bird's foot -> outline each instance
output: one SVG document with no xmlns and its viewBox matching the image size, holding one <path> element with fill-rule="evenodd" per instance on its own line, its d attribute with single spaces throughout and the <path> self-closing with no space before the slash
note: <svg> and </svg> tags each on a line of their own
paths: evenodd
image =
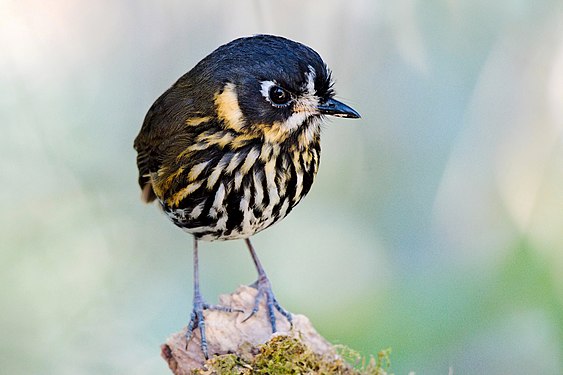
<svg viewBox="0 0 563 375">
<path fill-rule="evenodd" d="M 227 312 L 242 312 L 242 310 L 234 309 L 225 306 L 215 305 L 210 305 L 204 302 L 203 298 L 199 295 L 194 296 L 193 308 L 185 335 L 186 341 L 186 351 L 189 343 L 195 329 L 199 327 L 201 339 L 200 346 L 206 359 L 209 359 L 207 339 L 206 340 L 204 310 L 211 310 Z"/>
<path fill-rule="evenodd" d="M 266 306 L 273 333 L 277 332 L 275 310 L 276 310 L 287 319 L 291 326 L 293 325 L 292 320 L 292 314 L 279 305 L 272 290 L 270 281 L 265 275 L 261 275 L 256 282 L 250 285 L 258 290 L 252 311 L 242 322 L 246 321 L 256 314 L 259 309 L 260 303 L 265 296 L 266 298 Z"/>
</svg>

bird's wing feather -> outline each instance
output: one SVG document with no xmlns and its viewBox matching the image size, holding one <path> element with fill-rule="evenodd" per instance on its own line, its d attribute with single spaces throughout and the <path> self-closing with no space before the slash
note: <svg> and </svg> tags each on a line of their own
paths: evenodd
<svg viewBox="0 0 563 375">
<path fill-rule="evenodd" d="M 134 147 L 137 152 L 137 165 L 139 172 L 138 182 L 142 190 L 141 199 L 148 204 L 156 199 L 156 194 L 154 193 L 151 175 L 159 171 L 166 155 L 167 146 L 176 136 L 177 131 L 182 130 L 179 124 L 185 120 L 184 111 L 190 111 L 188 107 L 176 112 L 174 102 L 178 103 L 175 93 L 175 85 L 160 96 L 151 107 L 146 115 L 140 132 L 134 142 Z"/>
<path fill-rule="evenodd" d="M 210 108 L 201 109 L 196 107 L 202 100 L 194 100 L 194 95 L 190 95 L 194 87 L 184 84 L 187 80 L 183 77 L 156 100 L 149 110 L 144 120 L 141 130 L 134 143 L 134 147 L 137 152 L 137 164 L 139 172 L 138 182 L 142 190 L 142 201 L 149 203 L 156 199 L 151 176 L 159 172 L 163 172 L 162 167 L 167 158 L 174 158 L 184 149 L 193 143 L 195 136 L 199 131 L 199 124 L 202 119 L 211 119 L 205 115 L 211 115 Z"/>
<path fill-rule="evenodd" d="M 155 105 L 153 105 L 147 114 L 140 132 L 134 143 L 134 147 L 137 152 L 137 165 L 139 173 L 138 182 L 142 190 L 141 198 L 144 202 L 149 203 L 155 200 L 156 196 L 153 190 L 151 180 L 151 172 L 157 172 L 162 161 L 162 156 L 158 152 L 158 146 L 161 142 L 162 138 L 159 134 L 158 130 L 159 126 L 154 120 L 158 116 L 154 116 Z"/>
</svg>

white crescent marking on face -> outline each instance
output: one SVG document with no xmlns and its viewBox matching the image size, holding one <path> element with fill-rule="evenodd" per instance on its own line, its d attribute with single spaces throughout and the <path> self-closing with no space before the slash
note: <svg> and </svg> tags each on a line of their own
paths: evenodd
<svg viewBox="0 0 563 375">
<path fill-rule="evenodd" d="M 276 86 L 278 84 L 274 81 L 269 80 L 267 81 L 262 81 L 261 84 L 261 89 L 260 91 L 263 96 L 267 101 L 271 103 L 271 101 L 269 95 L 269 91 L 272 86 Z"/>
</svg>

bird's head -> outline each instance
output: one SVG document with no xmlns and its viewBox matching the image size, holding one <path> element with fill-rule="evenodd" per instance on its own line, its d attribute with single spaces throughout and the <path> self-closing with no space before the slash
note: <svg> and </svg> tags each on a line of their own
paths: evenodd
<svg viewBox="0 0 563 375">
<path fill-rule="evenodd" d="M 220 47 L 204 59 L 189 73 L 191 82 L 213 88 L 212 109 L 224 127 L 251 136 L 259 136 L 265 140 L 275 143 L 282 143 L 288 140 L 302 144 L 318 141 L 320 129 L 320 119 L 325 115 L 350 118 L 360 118 L 359 114 L 348 106 L 334 99 L 334 93 L 330 70 L 316 52 L 307 46 L 281 37 L 268 35 L 258 35 L 252 37 L 240 38 Z"/>
</svg>

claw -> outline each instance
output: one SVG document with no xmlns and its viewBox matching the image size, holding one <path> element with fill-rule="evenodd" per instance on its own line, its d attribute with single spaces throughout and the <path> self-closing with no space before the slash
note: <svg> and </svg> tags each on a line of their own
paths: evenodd
<svg viewBox="0 0 563 375">
<path fill-rule="evenodd" d="M 206 340 L 204 310 L 214 310 L 226 312 L 242 312 L 241 310 L 219 305 L 210 305 L 206 303 L 201 296 L 200 292 L 199 283 L 198 252 L 198 240 L 194 237 L 194 246 L 193 250 L 194 264 L 194 290 L 193 309 L 190 315 L 190 318 L 185 335 L 186 343 L 186 351 L 188 350 L 188 346 L 193 334 L 194 330 L 199 327 L 201 340 L 200 346 L 204 355 L 205 359 L 209 359 L 207 339 Z"/>
<path fill-rule="evenodd" d="M 203 311 L 209 309 L 209 305 L 203 302 L 202 297 L 198 295 L 194 298 L 193 309 L 190 316 L 190 321 L 187 327 L 185 336 L 186 340 L 186 351 L 193 334 L 194 330 L 199 327 L 201 336 L 201 340 L 200 345 L 205 358 L 207 359 L 209 358 L 208 351 L 208 347 L 205 332 L 205 325 Z"/>
<path fill-rule="evenodd" d="M 197 295 L 194 299 L 193 309 L 190 316 L 190 321 L 187 327 L 186 334 L 185 332 L 186 345 L 185 349 L 188 350 L 188 346 L 191 339 L 196 328 L 199 328 L 201 339 L 200 346 L 204 355 L 205 359 L 209 359 L 208 346 L 206 337 L 205 326 L 204 310 L 210 310 L 226 312 L 244 312 L 241 310 L 219 305 L 210 305 L 204 302 L 201 296 Z"/>
<path fill-rule="evenodd" d="M 276 310 L 287 319 L 291 327 L 293 327 L 292 316 L 289 312 L 280 306 L 276 299 L 271 287 L 271 284 L 267 276 L 249 239 L 245 239 L 248 248 L 257 270 L 258 274 L 258 280 L 250 286 L 257 289 L 258 291 L 252 311 L 243 321 L 243 323 L 255 315 L 264 296 L 266 296 L 266 307 L 267 305 L 269 319 L 271 324 L 273 333 L 277 332 L 275 313 Z"/>
<path fill-rule="evenodd" d="M 235 312 L 240 312 L 240 313 L 244 312 L 243 310 L 220 305 L 214 305 L 204 304 L 203 307 L 204 310 L 210 310 L 226 312 L 230 313 Z"/>
<path fill-rule="evenodd" d="M 268 278 L 264 275 L 259 278 L 252 286 L 258 289 L 253 308 L 249 315 L 242 321 L 245 322 L 255 315 L 258 312 L 260 304 L 265 295 L 266 299 L 266 306 L 268 310 L 268 315 L 273 333 L 277 332 L 277 329 L 275 313 L 276 310 L 287 319 L 291 326 L 293 326 L 292 317 L 291 313 L 284 309 L 277 301 L 273 292 Z"/>
<path fill-rule="evenodd" d="M 220 305 L 212 305 L 205 303 L 199 294 L 194 295 L 194 304 L 192 312 L 190 315 L 190 321 L 186 330 L 186 351 L 188 350 L 188 346 L 193 335 L 195 329 L 199 327 L 199 331 L 201 338 L 200 344 L 201 350 L 206 359 L 209 359 L 209 350 L 207 344 L 207 338 L 205 334 L 205 318 L 202 313 L 206 310 L 214 311 L 233 312 L 243 312 L 242 310 Z"/>
</svg>

